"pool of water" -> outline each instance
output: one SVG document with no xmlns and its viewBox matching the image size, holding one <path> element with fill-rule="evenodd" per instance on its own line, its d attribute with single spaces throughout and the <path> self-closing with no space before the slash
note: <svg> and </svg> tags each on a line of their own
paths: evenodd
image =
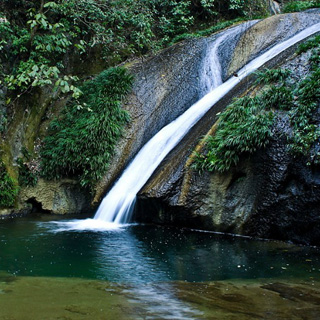
<svg viewBox="0 0 320 320">
<path fill-rule="evenodd" d="M 43 216 L 38 218 L 18 219 L 0 221 L 0 319 L 58 319 L 234 319 L 270 319 L 287 319 L 288 314 L 295 312 L 291 319 L 320 319 L 320 314 L 320 253 L 319 248 L 300 246 L 274 241 L 263 241 L 191 230 L 142 225 L 132 225 L 110 230 L 78 230 L 67 228 L 69 222 Z M 301 310 L 301 318 L 296 317 Z"/>
</svg>

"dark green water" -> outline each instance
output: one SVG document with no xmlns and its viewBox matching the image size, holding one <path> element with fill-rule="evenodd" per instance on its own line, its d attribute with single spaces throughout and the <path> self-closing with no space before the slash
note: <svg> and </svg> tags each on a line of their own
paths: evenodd
<svg viewBox="0 0 320 320">
<path fill-rule="evenodd" d="M 246 320 L 251 319 L 320 319 L 320 252 L 318 248 L 299 246 L 273 241 L 263 241 L 196 231 L 152 226 L 133 225 L 110 231 L 67 230 L 65 220 L 52 221 L 52 216 L 37 218 L 6 220 L 0 221 L 0 319 L 21 320 L 68 319 L 228 319 Z"/>
<path fill-rule="evenodd" d="M 288 278 L 320 277 L 320 260 L 319 249 L 271 241 L 258 241 L 239 237 L 225 236 L 203 232 L 160 227 L 135 225 L 118 230 L 95 232 L 97 231 L 71 231 L 57 232 L 60 226 L 50 221 L 23 219 L 0 222 L 0 269 L 14 275 L 23 276 L 70 277 L 105 280 L 115 282 L 135 283 L 178 280 L 192 282 L 210 281 L 232 279 L 248 279 L 281 277 Z"/>
</svg>

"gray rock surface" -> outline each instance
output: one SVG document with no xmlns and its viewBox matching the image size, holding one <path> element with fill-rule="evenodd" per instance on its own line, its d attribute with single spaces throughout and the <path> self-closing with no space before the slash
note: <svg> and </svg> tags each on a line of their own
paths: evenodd
<svg viewBox="0 0 320 320">
<path fill-rule="evenodd" d="M 35 187 L 24 187 L 20 192 L 20 211 L 26 211 L 49 212 L 55 214 L 67 214 L 89 212 L 90 198 L 86 192 L 84 192 L 74 180 L 70 180 L 48 181 L 40 179 Z"/>
<path fill-rule="evenodd" d="M 271 144 L 269 148 L 250 158 L 243 159 L 239 166 L 226 174 L 208 174 L 200 175 L 189 168 L 191 153 L 200 137 L 214 130 L 215 114 L 225 107 L 235 95 L 244 94 L 250 87 L 250 78 L 247 83 L 237 88 L 232 92 L 202 119 L 190 132 L 177 148 L 171 152 L 141 191 L 139 195 L 139 208 L 136 219 L 140 221 L 182 225 L 194 228 L 236 233 L 269 238 L 292 240 L 302 243 L 315 243 L 320 240 L 320 220 L 319 168 L 306 167 L 303 161 L 300 162 L 290 156 L 286 147 L 286 140 L 279 135 Z M 260 51 L 265 50 L 266 44 L 271 45 L 286 38 L 282 33 L 286 30 L 292 35 L 308 25 L 320 20 L 319 10 L 310 10 L 310 12 L 272 17 L 256 24 L 242 38 L 255 39 L 250 33 L 265 33 L 265 41 L 258 40 L 248 45 L 247 60 L 253 57 Z M 282 65 L 293 70 L 298 78 L 308 73 L 307 55 L 288 58 L 294 50 L 289 51 L 268 65 Z M 230 65 L 231 70 L 242 65 L 244 61 L 243 51 L 237 47 L 234 52 L 238 52 L 240 58 L 235 57 Z M 283 132 L 289 129 L 288 119 L 281 119 L 277 125 L 278 131 Z M 244 40 L 240 39 L 238 45 L 243 46 Z M 273 28 L 276 20 L 278 28 Z M 308 232 L 309 227 L 312 231 Z"/>
<path fill-rule="evenodd" d="M 194 103 L 199 100 L 202 91 L 200 85 L 200 74 L 208 48 L 217 35 L 210 36 L 212 37 L 193 39 L 179 43 L 163 51 L 159 54 L 146 60 L 137 61 L 130 65 L 126 65 L 135 77 L 134 87 L 124 106 L 131 116 L 131 120 L 129 124 L 125 129 L 125 135 L 118 145 L 116 153 L 107 174 L 100 183 L 96 191 L 95 201 L 100 201 L 102 197 L 117 177 L 128 163 L 147 141 L 163 127 L 178 117 Z M 231 43 L 224 43 L 222 47 L 229 46 L 228 50 L 221 50 L 222 61 L 226 63 L 230 60 L 232 52 L 232 48 L 249 25 L 246 22 L 239 34 L 233 36 Z"/>
</svg>

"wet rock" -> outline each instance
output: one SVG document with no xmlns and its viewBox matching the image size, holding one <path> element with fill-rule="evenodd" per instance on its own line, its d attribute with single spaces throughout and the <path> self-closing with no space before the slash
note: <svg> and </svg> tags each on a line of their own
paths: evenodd
<svg viewBox="0 0 320 320">
<path fill-rule="evenodd" d="M 90 204 L 90 199 L 86 190 L 81 189 L 77 183 L 73 180 L 45 181 L 47 180 L 40 179 L 38 183 L 35 187 L 26 187 L 21 190 L 19 200 L 20 198 L 20 211 L 29 212 L 49 212 L 55 214 L 80 213 L 92 210 L 89 206 Z"/>
<path fill-rule="evenodd" d="M 95 201 L 99 201 L 114 181 L 124 168 L 148 140 L 149 140 L 162 128 L 174 120 L 197 101 L 202 93 L 202 89 L 200 85 L 200 76 L 209 46 L 212 41 L 216 39 L 217 35 L 206 38 L 193 39 L 179 43 L 163 51 L 159 54 L 146 60 L 136 61 L 127 66 L 135 77 L 135 80 L 132 93 L 128 97 L 124 107 L 129 113 L 131 117 L 131 121 L 125 129 L 125 135 L 122 140 L 118 143 L 116 153 L 114 157 L 115 161 L 112 161 L 107 174 L 101 181 L 96 190 Z M 232 54 L 232 50 L 241 35 L 249 25 L 247 22 L 240 33 L 233 36 L 231 42 L 221 44 L 226 49 L 221 51 L 222 60 L 226 64 L 230 59 Z"/>
<path fill-rule="evenodd" d="M 274 138 L 268 149 L 261 151 L 250 157 L 243 157 L 238 166 L 226 174 L 208 173 L 200 175 L 190 169 L 193 150 L 201 145 L 196 146 L 200 137 L 213 132 L 217 112 L 221 111 L 235 96 L 246 93 L 250 87 L 250 78 L 246 83 L 237 87 L 215 106 L 216 110 L 210 110 L 166 158 L 139 194 L 139 208 L 136 220 L 141 221 L 181 225 L 193 228 L 235 233 L 259 237 L 287 240 L 308 244 L 319 244 L 320 238 L 320 178 L 320 166 L 306 166 L 306 159 L 296 159 L 288 151 L 285 134 L 290 134 L 289 117 L 279 115 L 274 131 Z M 238 68 L 245 59 L 250 59 L 273 42 L 281 41 L 288 35 L 284 31 L 290 29 L 291 35 L 310 24 L 320 20 L 319 10 L 311 10 L 302 14 L 282 15 L 278 17 L 272 17 L 256 24 L 243 36 L 235 50 L 240 57 L 232 63 Z M 289 58 L 293 50 L 289 50 L 286 55 L 276 59 L 273 63 L 293 70 L 297 68 L 297 78 L 302 77 L 308 73 L 307 54 L 297 57 Z M 258 29 L 260 33 L 266 32 L 264 41 L 260 40 L 248 45 L 248 52 L 238 49 L 244 39 L 254 39 Z M 277 31 L 282 30 L 283 35 Z M 271 33 L 274 28 L 275 34 Z"/>
<path fill-rule="evenodd" d="M 256 24 L 246 32 L 242 36 L 233 52 L 233 55 L 229 66 L 228 75 L 231 75 L 243 66 L 249 61 L 253 59 L 262 53 L 268 48 L 276 43 L 279 43 L 288 39 L 309 26 L 319 22 L 319 9 L 312 9 L 305 12 L 280 15 L 275 15 L 263 20 Z"/>
</svg>

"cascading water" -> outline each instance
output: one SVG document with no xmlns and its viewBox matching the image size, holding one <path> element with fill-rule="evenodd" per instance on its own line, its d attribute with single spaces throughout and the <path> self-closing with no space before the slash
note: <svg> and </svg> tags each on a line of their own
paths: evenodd
<svg viewBox="0 0 320 320">
<path fill-rule="evenodd" d="M 110 222 L 117 224 L 126 223 L 130 220 L 131 214 L 135 203 L 136 195 L 150 177 L 154 171 L 165 157 L 179 142 L 187 133 L 208 110 L 242 80 L 249 74 L 255 71 L 267 62 L 291 46 L 311 35 L 320 31 L 320 22 L 308 28 L 289 39 L 281 43 L 276 45 L 260 56 L 251 61 L 238 72 L 237 77 L 233 77 L 215 88 L 201 99 L 175 120 L 162 129 L 144 146 L 126 169 L 115 185 L 103 200 L 94 218 L 95 219 Z M 217 55 L 218 49 L 221 42 L 231 33 L 226 33 L 218 39 L 215 45 L 213 54 Z M 221 80 L 221 71 L 215 74 L 216 86 Z M 220 67 L 218 59 L 214 62 Z"/>
<path fill-rule="evenodd" d="M 239 33 L 240 29 L 238 26 L 238 28 L 232 29 L 228 31 L 218 38 L 213 43 L 209 49 L 204 60 L 203 65 L 200 82 L 200 89 L 201 91 L 200 96 L 203 96 L 211 91 L 215 88 L 222 84 L 223 80 L 222 79 L 222 73 L 220 60 L 219 55 L 219 48 L 223 41 L 228 38 L 232 34 Z"/>
<path fill-rule="evenodd" d="M 175 120 L 158 132 L 139 152 L 123 173 L 120 178 L 103 200 L 96 214 L 93 219 L 88 219 L 79 223 L 69 225 L 68 227 L 79 229 L 93 228 L 97 229 L 112 228 L 116 228 L 121 224 L 129 222 L 132 211 L 135 203 L 136 195 L 144 185 L 157 167 L 165 157 L 179 142 L 207 111 L 233 88 L 244 78 L 287 49 L 304 39 L 320 31 L 320 22 L 308 28 L 289 39 L 273 47 L 247 64 L 237 73 L 237 77 L 232 77 L 228 80 L 215 88 L 193 105 L 184 113 Z M 216 49 L 215 53 L 216 55 L 220 43 L 231 33 L 227 32 L 220 37 L 215 45 Z"/>
<path fill-rule="evenodd" d="M 200 118 L 208 108 L 204 106 L 204 111 L 202 112 L 201 100 L 178 118 L 163 128 L 143 147 L 125 170 L 120 178 L 111 190 L 103 200 L 94 218 L 109 222 L 114 222 L 115 224 L 126 223 L 129 221 L 135 204 L 136 195 L 147 181 L 164 158 L 177 144 Z M 229 37 L 235 34 L 242 32 L 256 22 L 250 22 L 228 30 L 214 41 L 204 60 L 202 76 L 200 81 L 201 95 L 204 95 L 220 85 L 222 82 L 222 76 L 221 67 L 219 59 L 219 46 Z"/>
</svg>

